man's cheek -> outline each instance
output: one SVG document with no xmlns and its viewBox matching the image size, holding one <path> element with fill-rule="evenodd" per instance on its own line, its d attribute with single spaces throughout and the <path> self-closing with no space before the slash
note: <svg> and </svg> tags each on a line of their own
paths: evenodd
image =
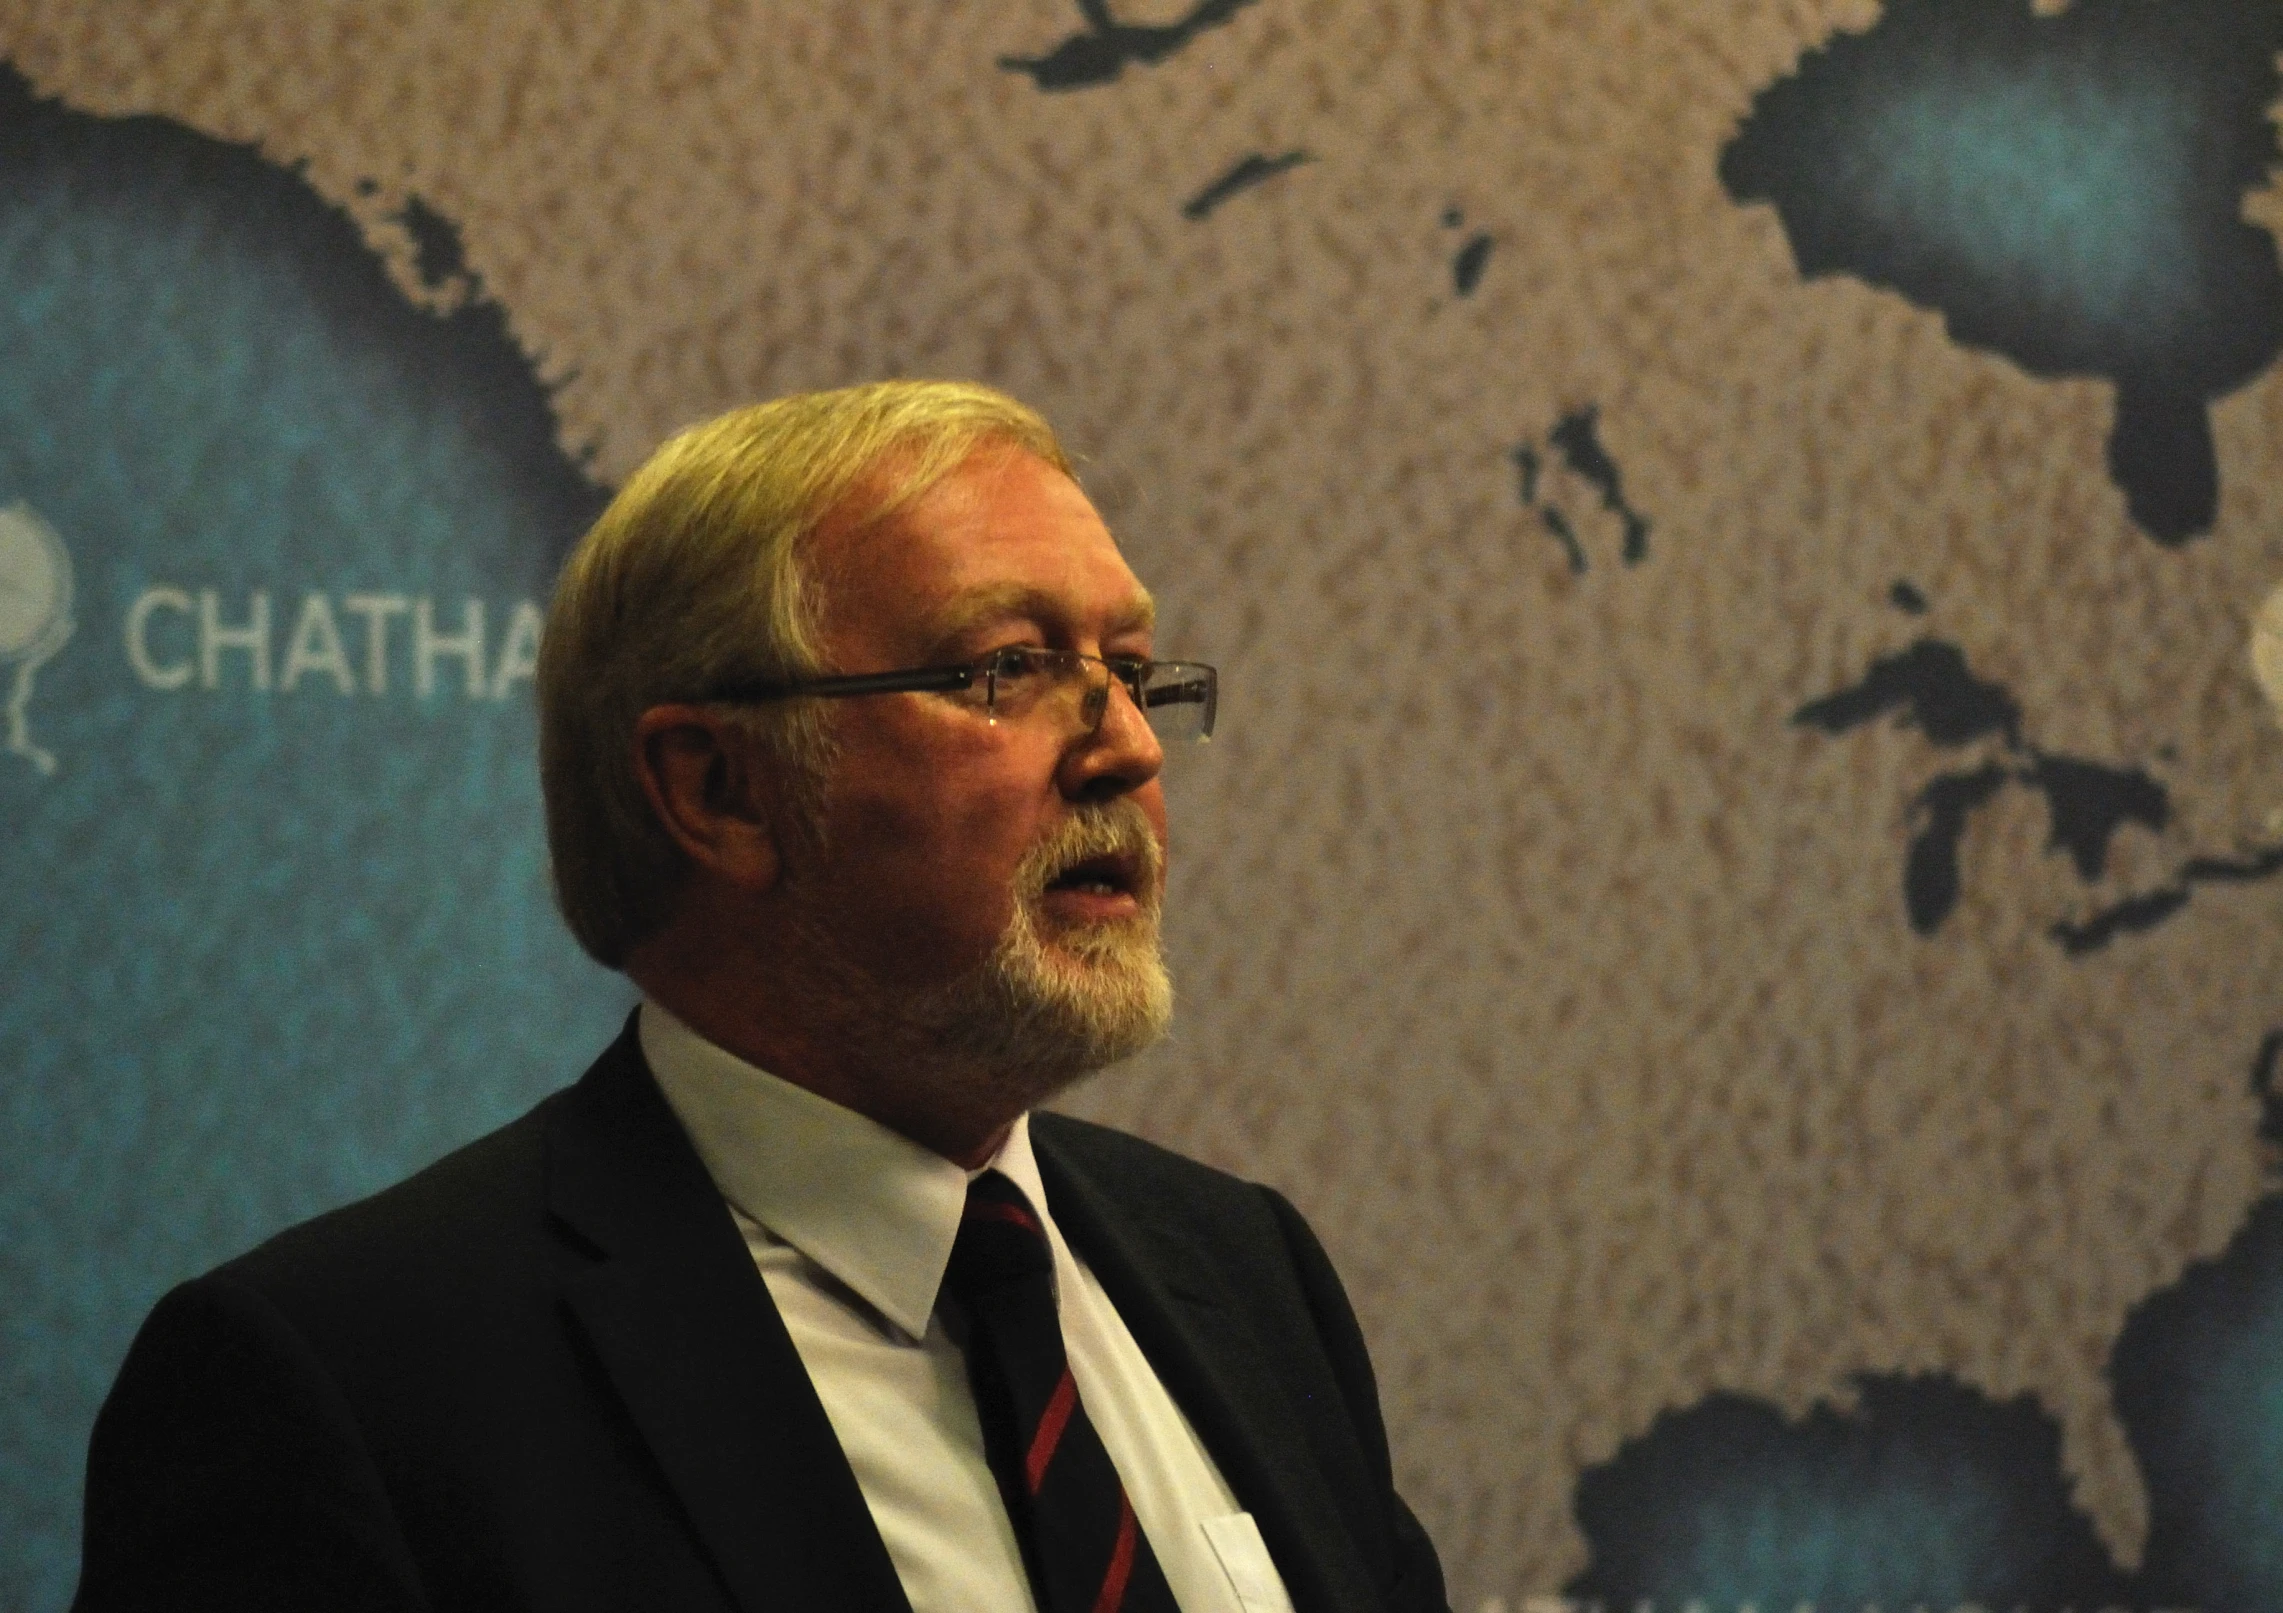
<svg viewBox="0 0 2283 1613">
<path fill-rule="evenodd" d="M 879 972 L 918 984 L 933 983 L 961 974 L 983 962 L 1008 927 L 1015 910 L 1011 879 L 976 879 L 973 869 L 935 857 L 903 860 L 877 888 L 861 925 L 850 925 L 852 942 L 877 952 Z"/>
</svg>

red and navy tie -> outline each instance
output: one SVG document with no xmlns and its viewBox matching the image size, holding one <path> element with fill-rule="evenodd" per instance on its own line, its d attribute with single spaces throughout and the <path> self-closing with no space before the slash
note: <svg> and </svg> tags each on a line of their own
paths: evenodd
<svg viewBox="0 0 2283 1613">
<path fill-rule="evenodd" d="M 1038 1216 L 1018 1186 L 1000 1172 L 988 1171 L 973 1180 L 945 1279 L 945 1290 L 963 1306 L 970 1329 L 967 1358 L 989 1459 L 1021 1542 L 1033 1592 L 1042 1613 L 1178 1613 L 1174 1601 L 1111 1460 L 1080 1401 L 1069 1367 L 1055 1302 L 1051 1250 Z"/>
</svg>

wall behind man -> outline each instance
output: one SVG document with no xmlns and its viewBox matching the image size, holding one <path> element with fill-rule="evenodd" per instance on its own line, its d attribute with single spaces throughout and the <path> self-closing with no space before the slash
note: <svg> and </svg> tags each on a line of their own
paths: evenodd
<svg viewBox="0 0 2283 1613">
<path fill-rule="evenodd" d="M 1165 648 L 1224 667 L 1223 733 L 1177 769 L 1170 937 L 1183 1002 L 1174 1040 L 1071 1103 L 1290 1192 L 1331 1245 L 1374 1344 L 1403 1486 L 1441 1542 L 1459 1607 L 1522 1597 L 2263 1605 L 2283 1599 L 2283 1560 L 2226 1518 L 2283 1482 L 2283 1228 L 2266 1173 L 2283 951 L 2283 754 L 2246 646 L 2283 559 L 2283 286 L 2272 237 L 2278 8 L 2213 0 L 1629 0 L 794 4 L 8 4 L 0 278 L 13 313 L 0 559 L 21 588 L 71 565 L 73 609 L 26 610 L 0 661 L 31 727 L 0 769 L 10 819 L 7 1267 L 14 1311 L 0 1432 L 0 1602 L 56 1607 L 68 1591 L 78 1445 L 136 1319 L 164 1286 L 296 1216 L 380 1184 L 570 1077 L 625 1001 L 547 927 L 515 633 L 595 498 L 673 427 L 753 397 L 895 374 L 978 375 L 1043 408 L 1162 604 Z"/>
</svg>

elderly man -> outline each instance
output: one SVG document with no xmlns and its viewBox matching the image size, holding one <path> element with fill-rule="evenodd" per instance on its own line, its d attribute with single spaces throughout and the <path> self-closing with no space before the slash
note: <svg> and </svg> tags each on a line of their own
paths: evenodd
<svg viewBox="0 0 2283 1613">
<path fill-rule="evenodd" d="M 142 1330 L 91 1446 L 82 1607 L 413 1609 L 1213 1610 L 1443 1608 L 1435 1554 L 1395 1491 L 1362 1336 L 1322 1251 L 1284 1199 L 1113 1132 L 1030 1111 L 1073 1079 L 1147 1046 L 1172 1008 L 1157 937 L 1164 868 L 1163 747 L 1210 734 L 1217 686 L 1211 667 L 1154 659 L 1151 603 L 1036 414 L 980 386 L 891 382 L 739 410 L 674 438 L 633 477 L 565 567 L 540 660 L 542 768 L 559 900 L 580 943 L 642 988 L 629 1028 L 573 1088 L 395 1189 L 294 1230 L 168 1296 Z"/>
</svg>

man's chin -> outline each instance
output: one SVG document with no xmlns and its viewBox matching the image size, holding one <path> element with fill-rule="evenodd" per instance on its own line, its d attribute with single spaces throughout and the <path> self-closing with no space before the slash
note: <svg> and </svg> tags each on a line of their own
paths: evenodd
<svg viewBox="0 0 2283 1613">
<path fill-rule="evenodd" d="M 1076 1061 L 1075 1076 L 1130 1057 L 1161 1038 L 1170 1024 L 1173 991 L 1151 933 L 1117 936 L 1093 932 L 1063 944 L 1047 943 L 1036 962 L 1041 966 L 1029 980 L 1007 981 L 1022 1018 L 1029 1021 L 1045 1042 L 1060 1037 Z"/>
<path fill-rule="evenodd" d="M 921 1094 L 936 1109 L 965 1116 L 966 1130 L 984 1120 L 1000 1125 L 1084 1076 L 1134 1056 L 1159 1040 L 1170 1026 L 1174 993 L 1161 954 L 1155 905 L 1110 922 L 1060 923 L 1035 900 L 1020 905 L 989 957 L 949 980 L 919 988 L 889 986 L 872 977 L 850 977 L 842 1035 L 865 1063 L 894 1085 Z"/>
<path fill-rule="evenodd" d="M 1033 922 L 1039 957 L 1063 969 L 1090 974 L 1106 969 L 1160 968 L 1157 916 L 1130 906 L 1116 915 L 1071 922 L 1049 912 Z"/>
<path fill-rule="evenodd" d="M 1133 1056 L 1161 1038 L 1170 1024 L 1173 991 L 1159 949 L 1155 914 L 1143 914 L 1119 923 L 1050 928 L 1037 923 L 1021 943 L 1003 946 L 986 967 L 990 982 L 986 995 L 995 1001 L 989 1027 L 973 1025 L 1009 1065 L 1026 1067 L 1038 1078 L 1065 1082 Z"/>
</svg>

